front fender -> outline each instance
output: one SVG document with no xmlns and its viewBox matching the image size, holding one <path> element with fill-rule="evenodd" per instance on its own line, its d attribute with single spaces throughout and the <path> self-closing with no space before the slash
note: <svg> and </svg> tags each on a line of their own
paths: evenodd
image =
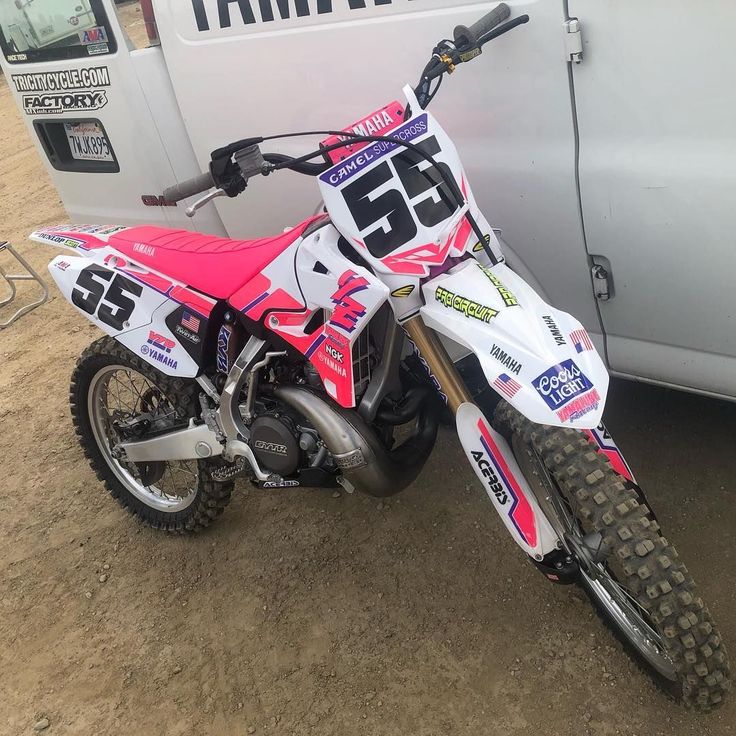
<svg viewBox="0 0 736 736">
<path fill-rule="evenodd" d="M 609 382 L 608 373 L 590 338 L 581 324 L 570 315 L 552 307 L 542 300 L 528 284 L 504 264 L 486 267 L 473 260 L 464 262 L 447 273 L 425 283 L 423 289 L 425 303 L 420 312 L 427 326 L 474 352 L 490 386 L 533 423 L 592 430 L 600 424 Z"/>
</svg>

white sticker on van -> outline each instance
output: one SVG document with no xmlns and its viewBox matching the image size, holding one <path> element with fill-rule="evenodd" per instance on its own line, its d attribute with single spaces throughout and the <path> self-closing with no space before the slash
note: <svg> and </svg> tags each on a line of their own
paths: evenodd
<svg viewBox="0 0 736 736">
<path fill-rule="evenodd" d="M 17 91 L 22 93 L 22 106 L 27 115 L 58 114 L 69 111 L 87 112 L 101 109 L 108 104 L 107 92 L 102 88 L 110 86 L 110 77 L 108 67 L 98 66 L 52 72 L 44 72 L 12 75 L 12 79 Z"/>
</svg>

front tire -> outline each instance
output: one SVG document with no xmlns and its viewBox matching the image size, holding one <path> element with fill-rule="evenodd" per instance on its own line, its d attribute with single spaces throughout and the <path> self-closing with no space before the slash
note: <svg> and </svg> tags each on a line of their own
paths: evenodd
<svg viewBox="0 0 736 736">
<path fill-rule="evenodd" d="M 140 439 L 145 438 L 145 432 L 164 431 L 186 425 L 197 413 L 197 382 L 166 376 L 109 336 L 96 341 L 82 354 L 73 373 L 70 392 L 71 411 L 77 436 L 92 468 L 114 498 L 132 514 L 153 528 L 176 532 L 195 532 L 207 526 L 220 515 L 229 502 L 233 483 L 219 483 L 212 480 L 210 473 L 213 461 L 183 461 L 138 465 L 117 460 L 112 451 L 114 445 L 126 439 L 123 428 L 131 428 L 144 416 L 148 424 L 142 425 Z"/>
<path fill-rule="evenodd" d="M 557 517 L 569 530 L 565 542 L 580 566 L 580 583 L 603 619 L 659 687 L 686 706 L 705 712 L 719 706 L 730 688 L 730 670 L 726 651 L 708 610 L 697 595 L 695 585 L 673 546 L 661 533 L 658 522 L 637 489 L 615 472 L 605 456 L 598 452 L 583 433 L 573 429 L 534 425 L 503 400 L 496 409 L 493 425 L 510 439 L 527 481 L 549 497 L 559 499 Z"/>
</svg>

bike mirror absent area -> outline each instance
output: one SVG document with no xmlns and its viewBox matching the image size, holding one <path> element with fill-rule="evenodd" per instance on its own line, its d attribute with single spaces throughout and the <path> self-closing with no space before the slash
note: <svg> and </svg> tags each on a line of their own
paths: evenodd
<svg viewBox="0 0 736 736">
<path fill-rule="evenodd" d="M 0 45 L 8 63 L 40 62 L 100 56 L 115 53 L 117 45 L 101 0 L 0 0 Z"/>
</svg>

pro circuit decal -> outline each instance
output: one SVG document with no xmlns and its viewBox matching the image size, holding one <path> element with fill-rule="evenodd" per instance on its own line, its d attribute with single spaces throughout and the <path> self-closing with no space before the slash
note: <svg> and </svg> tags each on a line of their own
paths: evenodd
<svg viewBox="0 0 736 736">
<path fill-rule="evenodd" d="M 235 24 L 251 25 L 261 23 L 268 23 L 279 20 L 308 18 L 315 15 L 322 16 L 333 13 L 335 9 L 345 8 L 352 10 L 364 10 L 368 7 L 374 7 L 401 5 L 393 0 L 315 0 L 277 0 L 219 0 L 208 2 L 204 0 L 191 0 L 192 9 L 198 31 L 202 32 L 211 30 L 211 22 L 221 29 L 228 28 Z"/>
<path fill-rule="evenodd" d="M 536 546 L 537 540 L 537 531 L 533 509 L 510 470 L 484 422 L 479 418 L 477 426 L 479 433 L 480 450 L 472 450 L 472 456 L 479 470 L 487 482 L 489 492 L 497 501 L 500 506 L 509 508 L 505 512 L 523 540 L 532 548 Z"/>
<path fill-rule="evenodd" d="M 518 301 L 511 291 L 508 290 L 503 283 L 490 268 L 486 267 L 480 266 L 481 269 L 490 282 L 494 285 L 501 296 L 506 306 L 511 307 L 520 305 Z"/>
<path fill-rule="evenodd" d="M 103 108 L 109 102 L 105 88 L 111 85 L 108 67 L 103 66 L 46 72 L 11 75 L 16 89 L 20 94 L 23 108 L 28 115 L 49 114 L 58 114 L 69 111 L 91 111 Z"/>
<path fill-rule="evenodd" d="M 557 410 L 577 397 L 593 389 L 593 385 L 572 360 L 568 359 L 548 369 L 532 382 L 534 387 L 550 409 Z"/>
<path fill-rule="evenodd" d="M 464 297 L 442 287 L 437 287 L 435 294 L 435 299 L 444 306 L 453 309 L 469 318 L 473 318 L 483 322 L 488 323 L 500 313 L 497 310 Z"/>
</svg>

